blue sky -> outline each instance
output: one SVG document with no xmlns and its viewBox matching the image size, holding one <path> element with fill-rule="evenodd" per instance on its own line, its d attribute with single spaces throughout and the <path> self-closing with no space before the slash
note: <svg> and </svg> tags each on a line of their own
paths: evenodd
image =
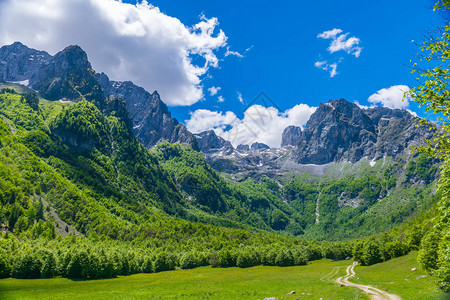
<svg viewBox="0 0 450 300">
<path fill-rule="evenodd" d="M 146 2 L 107 0 L 71 0 L 59 1 L 37 0 L 0 0 L 0 45 L 20 41 L 29 46 L 54 54 L 71 44 L 78 44 L 86 51 L 95 70 L 107 73 L 112 80 L 130 80 L 150 91 L 158 90 L 174 116 L 194 132 L 212 129 L 219 135 L 230 140 L 230 133 L 247 131 L 243 140 L 234 140 L 233 144 L 261 141 L 275 147 L 280 145 L 282 130 L 289 125 L 303 126 L 320 102 L 342 98 L 365 105 L 382 105 L 409 109 L 425 116 L 414 104 L 401 102 L 402 91 L 417 84 L 409 69 L 410 59 L 415 59 L 418 46 L 410 41 L 420 42 L 425 32 L 441 25 L 443 21 L 440 15 L 432 11 L 433 0 L 323 1 L 229 1 L 203 0 L 183 1 L 153 0 Z M 263 106 L 246 107 L 262 90 L 272 99 Z M 217 92 L 211 96 L 211 87 L 217 88 Z M 261 128 L 253 135 L 253 128 Z M 318 37 L 328 35 L 328 39 Z"/>
<path fill-rule="evenodd" d="M 174 116 L 181 120 L 188 118 L 188 112 L 201 108 L 223 111 L 231 110 L 241 116 L 243 107 L 236 97 L 237 91 L 241 92 L 245 100 L 250 101 L 261 91 L 265 91 L 278 105 L 281 109 L 288 109 L 299 103 L 304 103 L 315 106 L 320 102 L 340 98 L 367 104 L 368 97 L 381 89 L 396 85 L 414 86 L 416 83 L 408 67 L 410 59 L 414 58 L 418 48 L 412 41 L 421 41 L 425 31 L 431 29 L 442 21 L 439 15 L 431 10 L 433 1 L 378 0 L 380 1 L 284 1 L 277 3 L 270 1 L 191 1 L 186 5 L 184 1 L 151 1 L 167 14 L 176 17 L 186 24 L 195 24 L 202 13 L 207 17 L 217 17 L 220 23 L 219 27 L 227 34 L 231 49 L 242 53 L 249 47 L 254 46 L 243 58 L 228 57 L 221 63 L 220 68 L 209 70 L 213 78 L 202 81 L 205 86 L 221 86 L 220 94 L 226 99 L 223 103 L 217 103 L 217 97 L 206 96 L 206 100 L 197 103 L 192 106 L 171 108 Z M 342 52 L 331 55 L 327 50 L 329 40 L 318 39 L 317 34 L 334 28 L 338 28 L 360 39 L 361 55 L 357 58 Z M 329 59 L 336 56 L 343 59 L 336 70 L 340 73 L 331 79 L 328 72 L 315 68 L 314 63 L 319 60 Z M 417 110 L 412 103 L 412 109 Z"/>
</svg>

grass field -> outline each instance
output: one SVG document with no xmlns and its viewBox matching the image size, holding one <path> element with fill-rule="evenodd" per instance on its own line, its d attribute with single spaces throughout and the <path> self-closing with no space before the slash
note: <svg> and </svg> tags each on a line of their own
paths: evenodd
<svg viewBox="0 0 450 300">
<path fill-rule="evenodd" d="M 62 278 L 25 280 L 13 279 L 0 279 L 0 299 L 255 299 L 263 299 L 267 297 L 273 297 L 287 299 L 369 299 L 360 290 L 348 287 L 341 287 L 333 281 L 338 277 L 344 275 L 346 268 L 352 261 L 333 262 L 329 260 L 322 260 L 311 263 L 306 266 L 292 267 L 266 267 L 260 266 L 246 269 L 234 268 L 223 269 L 219 268 L 203 267 L 191 270 L 179 270 L 154 274 L 140 274 L 112 279 L 84 281 L 79 281 Z M 414 299 L 426 300 L 431 299 L 448 299 L 436 287 L 434 279 L 418 268 L 415 252 L 410 255 L 372 266 L 355 268 L 356 276 L 351 282 L 374 286 L 400 296 L 405 300 Z M 296 291 L 293 296 L 285 296 L 289 291 Z M 415 267 L 417 271 L 410 271 Z"/>
<path fill-rule="evenodd" d="M 104 280 L 76 281 L 62 278 L 25 280 L 11 279 L 0 280 L 0 299 L 255 299 L 263 299 L 267 297 L 274 297 L 286 299 L 356 299 L 368 299 L 358 290 L 346 287 L 340 287 L 332 281 L 338 275 L 342 275 L 349 261 L 335 262 L 328 260 L 322 260 L 305 266 L 293 267 L 265 267 L 261 266 L 246 269 L 234 268 L 225 269 L 205 267 L 189 270 L 181 270 L 151 274 L 141 274 Z M 286 296 L 287 293 L 294 290 L 296 294 L 292 296 Z"/>
<path fill-rule="evenodd" d="M 356 266 L 355 271 L 357 276 L 350 281 L 360 284 L 371 285 L 378 288 L 400 296 L 406 300 L 440 300 L 449 299 L 450 295 L 444 293 L 437 289 L 436 282 L 436 278 L 429 276 L 425 271 L 421 269 L 417 261 L 417 252 L 412 252 L 408 255 L 391 260 L 384 263 L 366 267 Z M 412 271 L 413 267 L 417 269 Z"/>
</svg>

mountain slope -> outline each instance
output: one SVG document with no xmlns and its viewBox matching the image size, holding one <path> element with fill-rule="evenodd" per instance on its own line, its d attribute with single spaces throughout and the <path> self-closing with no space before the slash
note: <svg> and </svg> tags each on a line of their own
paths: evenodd
<svg viewBox="0 0 450 300">
<path fill-rule="evenodd" d="M 63 100 L 76 101 L 87 100 L 94 103 L 101 111 L 106 109 L 105 98 L 112 96 L 124 99 L 133 125 L 133 133 L 148 149 L 162 141 L 186 143 L 196 148 L 196 141 L 193 135 L 186 130 L 185 126 L 172 117 L 167 107 L 161 100 L 157 91 L 151 94 L 130 82 L 118 82 L 112 81 L 104 74 L 96 74 L 88 60 L 87 54 L 78 46 L 70 46 L 52 56 L 45 52 L 31 49 L 18 42 L 0 48 L 0 80 L 7 82 L 18 82 L 33 89 L 49 100 Z"/>
</svg>

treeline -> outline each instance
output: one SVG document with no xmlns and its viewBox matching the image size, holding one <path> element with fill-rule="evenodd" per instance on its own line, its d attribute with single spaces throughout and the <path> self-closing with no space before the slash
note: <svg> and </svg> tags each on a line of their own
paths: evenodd
<svg viewBox="0 0 450 300">
<path fill-rule="evenodd" d="M 139 243 L 135 242 L 128 243 L 113 241 L 96 241 L 82 237 L 71 236 L 53 239 L 44 238 L 19 240 L 13 235 L 8 233 L 0 235 L 0 277 L 29 278 L 50 278 L 56 276 L 61 276 L 69 278 L 84 278 L 88 279 L 103 278 L 140 273 L 152 273 L 177 269 L 188 269 L 210 265 L 214 267 L 237 267 L 244 268 L 260 265 L 285 267 L 290 266 L 306 265 L 308 261 L 326 258 L 337 260 L 349 258 L 351 255 L 352 243 L 321 243 L 301 241 L 297 240 L 286 245 L 275 242 L 259 246 L 242 244 L 238 247 L 224 246 L 220 249 L 209 248 L 194 246 L 191 250 L 175 244 L 156 248 L 148 241 Z"/>
</svg>

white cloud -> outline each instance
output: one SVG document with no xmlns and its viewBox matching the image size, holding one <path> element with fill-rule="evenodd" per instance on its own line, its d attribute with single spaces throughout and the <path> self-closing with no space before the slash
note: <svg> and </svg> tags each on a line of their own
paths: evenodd
<svg viewBox="0 0 450 300">
<path fill-rule="evenodd" d="M 318 34 L 318 38 L 328 39 L 332 38 L 332 39 L 336 38 L 337 35 L 342 33 L 343 31 L 340 29 L 334 28 L 334 29 L 322 32 L 323 33 Z"/>
<path fill-rule="evenodd" d="M 358 46 L 360 42 L 360 39 L 356 37 L 352 37 L 348 38 L 349 33 L 343 34 L 343 30 L 335 28 L 329 31 L 325 31 L 316 36 L 319 38 L 326 39 L 330 39 L 332 40 L 328 48 L 329 53 L 334 53 L 342 50 L 356 57 L 360 56 L 362 48 Z"/>
<path fill-rule="evenodd" d="M 334 63 L 329 65 L 330 71 L 330 77 L 333 77 L 337 75 L 338 74 L 337 71 L 337 63 Z"/>
<path fill-rule="evenodd" d="M 359 57 L 362 49 L 361 47 L 357 46 L 358 45 L 360 41 L 359 39 L 355 37 L 351 37 L 347 39 L 348 33 L 347 34 L 343 34 L 332 40 L 332 41 L 328 49 L 330 53 L 332 53 L 343 50 L 350 54 L 354 55 L 355 57 Z"/>
<path fill-rule="evenodd" d="M 327 61 L 319 61 L 315 62 L 315 64 L 316 67 L 326 71 L 330 72 L 330 76 L 331 78 L 337 75 L 338 75 L 337 69 L 338 63 L 339 62 L 337 62 L 330 64 L 329 65 Z"/>
<path fill-rule="evenodd" d="M 225 113 L 207 110 L 205 109 L 199 109 L 190 113 L 191 117 L 190 119 L 186 121 L 186 125 L 189 131 L 196 133 L 200 133 L 200 132 L 212 129 L 221 128 L 225 129 L 227 124 L 231 124 L 237 117 L 234 113 L 229 111 Z"/>
<path fill-rule="evenodd" d="M 358 101 L 353 102 L 360 108 L 363 109 L 368 109 L 376 107 L 372 105 L 373 106 L 368 106 L 360 104 Z"/>
<path fill-rule="evenodd" d="M 225 98 L 222 96 L 218 96 L 218 102 L 221 103 L 225 101 Z"/>
<path fill-rule="evenodd" d="M 319 68 L 326 70 L 327 62 L 328 61 L 317 61 L 316 63 L 315 61 L 315 65 L 318 69 Z"/>
<path fill-rule="evenodd" d="M 221 90 L 221 87 L 212 87 L 208 88 L 208 90 L 210 94 L 210 96 L 215 96 L 218 92 L 219 91 Z"/>
<path fill-rule="evenodd" d="M 254 142 L 261 142 L 273 147 L 279 147 L 281 144 L 281 138 L 283 130 L 288 126 L 292 125 L 299 126 L 304 126 L 311 115 L 316 109 L 316 107 L 311 107 L 305 104 L 300 104 L 282 113 L 273 107 L 264 107 L 260 105 L 251 105 L 244 113 L 244 117 L 241 119 L 231 112 L 219 112 L 202 109 L 197 110 L 191 113 L 191 118 L 186 121 L 187 129 L 195 133 L 207 130 L 214 130 L 220 136 L 230 141 L 235 147 L 240 144 L 250 144 Z"/>
<path fill-rule="evenodd" d="M 244 100 L 242 95 L 238 90 L 237 92 L 237 97 L 240 103 L 243 104 L 244 104 Z"/>
<path fill-rule="evenodd" d="M 219 60 L 216 54 L 217 50 L 226 46 L 227 37 L 223 31 L 218 29 L 218 19 L 201 16 L 199 23 L 192 26 L 186 26 L 178 19 L 164 14 L 156 7 L 149 4 L 145 1 L 134 5 L 111 0 L 3 0 L 0 3 L 0 44 L 10 44 L 15 41 L 20 41 L 29 46 L 53 54 L 72 44 L 78 44 L 87 52 L 94 69 L 99 72 L 104 71 L 114 80 L 130 80 L 150 91 L 157 89 L 166 103 L 170 105 L 192 105 L 203 98 L 202 78 L 211 67 L 218 67 Z"/>
<path fill-rule="evenodd" d="M 225 56 L 227 57 L 231 55 L 231 56 L 235 56 L 237 57 L 242 58 L 245 56 L 240 53 L 236 51 L 231 51 L 229 47 L 226 48 Z"/>
<path fill-rule="evenodd" d="M 405 109 L 409 107 L 410 97 L 404 97 L 404 94 L 409 91 L 409 87 L 405 85 L 396 85 L 388 88 L 384 88 L 378 91 L 372 95 L 368 98 L 368 102 L 375 104 L 380 104 L 385 107 L 392 108 L 396 108 Z"/>
<path fill-rule="evenodd" d="M 244 54 L 242 54 L 239 52 L 230 50 L 230 48 L 228 45 L 226 48 L 225 57 L 231 56 L 235 56 L 240 58 L 244 58 L 249 51 L 253 49 L 254 45 L 252 45 L 245 50 Z"/>
</svg>

